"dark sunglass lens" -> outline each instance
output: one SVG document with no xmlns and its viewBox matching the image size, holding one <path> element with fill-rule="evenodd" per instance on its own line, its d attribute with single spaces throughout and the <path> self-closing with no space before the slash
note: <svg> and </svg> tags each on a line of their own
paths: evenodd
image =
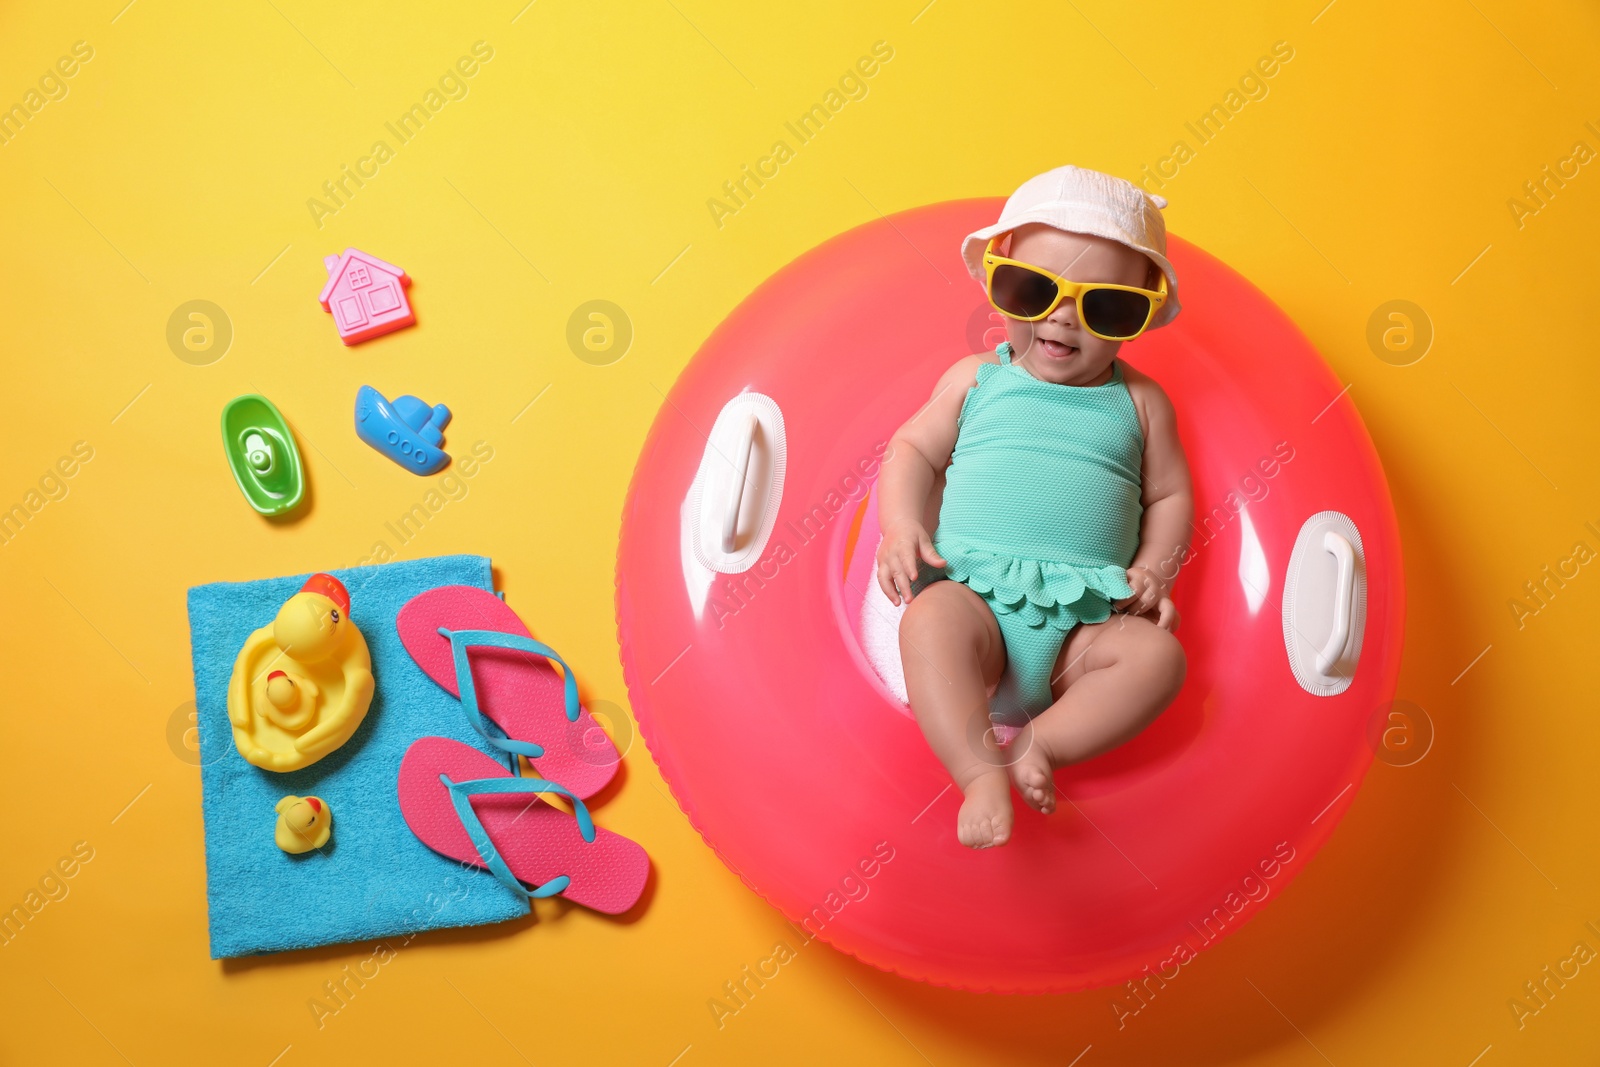
<svg viewBox="0 0 1600 1067">
<path fill-rule="evenodd" d="M 1148 297 L 1138 293 L 1112 289 L 1094 289 L 1083 293 L 1082 298 L 1085 325 L 1096 333 L 1111 337 L 1126 337 L 1135 334 L 1144 324 L 1150 312 L 1151 303 Z"/>
<path fill-rule="evenodd" d="M 995 304 L 1004 311 L 1015 316 L 1027 318 L 1039 315 L 1053 302 L 1057 294 L 1057 287 L 1053 281 L 1038 273 L 1008 264 L 1000 264 L 993 272 L 991 295 Z"/>
</svg>

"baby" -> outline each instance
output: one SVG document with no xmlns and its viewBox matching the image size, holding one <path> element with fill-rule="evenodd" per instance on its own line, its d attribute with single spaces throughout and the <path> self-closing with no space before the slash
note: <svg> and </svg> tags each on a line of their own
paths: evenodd
<svg viewBox="0 0 1600 1067">
<path fill-rule="evenodd" d="M 893 604 L 907 603 L 898 633 L 909 702 L 928 743 L 964 794 L 956 828 L 959 842 L 975 849 L 1005 844 L 1013 830 L 1012 784 L 1030 807 L 1047 814 L 1055 809 L 1054 769 L 1104 753 L 1137 735 L 1176 698 L 1187 670 L 1170 593 L 1192 518 L 1192 488 L 1171 402 L 1156 382 L 1116 358 L 1123 342 L 1170 321 L 1178 313 L 1177 278 L 1165 255 L 1164 199 L 1100 172 L 1065 165 L 1029 180 L 1007 201 L 998 222 L 966 237 L 962 255 L 1003 319 L 1007 338 L 993 353 L 964 357 L 941 376 L 927 405 L 895 432 L 878 487 L 883 539 L 876 555 L 876 579 Z"/>
</svg>

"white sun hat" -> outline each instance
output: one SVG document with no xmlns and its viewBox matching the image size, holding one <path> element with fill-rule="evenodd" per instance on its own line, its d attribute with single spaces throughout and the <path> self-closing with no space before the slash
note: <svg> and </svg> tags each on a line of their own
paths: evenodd
<svg viewBox="0 0 1600 1067">
<path fill-rule="evenodd" d="M 1026 180 L 1008 199 L 997 222 L 967 235 L 962 244 L 962 255 L 970 275 L 982 286 L 986 285 L 983 255 L 989 239 L 1028 223 L 1041 223 L 1069 232 L 1100 236 L 1138 250 L 1155 262 L 1167 277 L 1168 297 L 1149 326 L 1150 330 L 1169 323 L 1180 311 L 1177 276 L 1166 256 L 1166 226 L 1160 209 L 1167 205 L 1167 200 L 1118 177 L 1067 164 Z"/>
</svg>

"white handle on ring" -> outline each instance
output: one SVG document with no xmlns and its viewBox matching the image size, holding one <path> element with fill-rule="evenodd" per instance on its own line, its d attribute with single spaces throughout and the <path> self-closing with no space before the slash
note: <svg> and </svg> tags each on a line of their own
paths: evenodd
<svg viewBox="0 0 1600 1067">
<path fill-rule="evenodd" d="M 1323 547 L 1334 556 L 1337 563 L 1337 575 L 1334 599 L 1334 616 L 1332 629 L 1327 642 L 1317 656 L 1315 670 L 1324 677 L 1333 677 L 1333 669 L 1341 659 L 1350 636 L 1352 607 L 1355 588 L 1354 550 L 1349 540 L 1337 532 L 1330 530 L 1324 533 Z"/>
<path fill-rule="evenodd" d="M 722 548 L 724 552 L 733 552 L 735 548 L 739 513 L 747 482 L 751 455 L 759 423 L 755 413 L 751 412 L 748 416 L 746 429 L 741 442 L 735 468 L 735 479 L 728 506 L 723 519 L 722 536 Z"/>
</svg>

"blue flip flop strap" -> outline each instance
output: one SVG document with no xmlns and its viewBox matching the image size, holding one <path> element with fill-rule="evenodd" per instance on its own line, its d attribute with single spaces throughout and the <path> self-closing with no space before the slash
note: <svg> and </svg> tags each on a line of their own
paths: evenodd
<svg viewBox="0 0 1600 1067">
<path fill-rule="evenodd" d="M 595 840 L 595 829 L 586 805 L 565 788 L 556 783 L 537 778 L 501 777 L 453 782 L 442 772 L 438 778 L 448 789 L 457 815 L 484 864 L 500 882 L 529 899 L 549 897 L 563 892 L 572 881 L 568 875 L 558 875 L 530 892 L 512 873 L 473 809 L 470 800 L 472 796 L 494 794 L 533 794 L 552 793 L 564 796 L 573 802 L 575 815 L 583 839 L 590 844 Z"/>
<path fill-rule="evenodd" d="M 491 630 L 464 630 L 452 631 L 440 626 L 438 633 L 450 640 L 460 700 L 474 727 L 489 743 L 512 756 L 510 763 L 512 772 L 517 774 L 515 755 L 520 754 L 534 760 L 544 755 L 545 749 L 536 743 L 512 740 L 501 727 L 481 712 L 472 676 L 467 651 L 473 647 L 494 647 L 528 652 L 553 660 L 561 666 L 564 676 L 565 713 L 569 722 L 576 722 L 581 712 L 574 673 L 555 650 L 544 644 L 525 637 Z"/>
</svg>

